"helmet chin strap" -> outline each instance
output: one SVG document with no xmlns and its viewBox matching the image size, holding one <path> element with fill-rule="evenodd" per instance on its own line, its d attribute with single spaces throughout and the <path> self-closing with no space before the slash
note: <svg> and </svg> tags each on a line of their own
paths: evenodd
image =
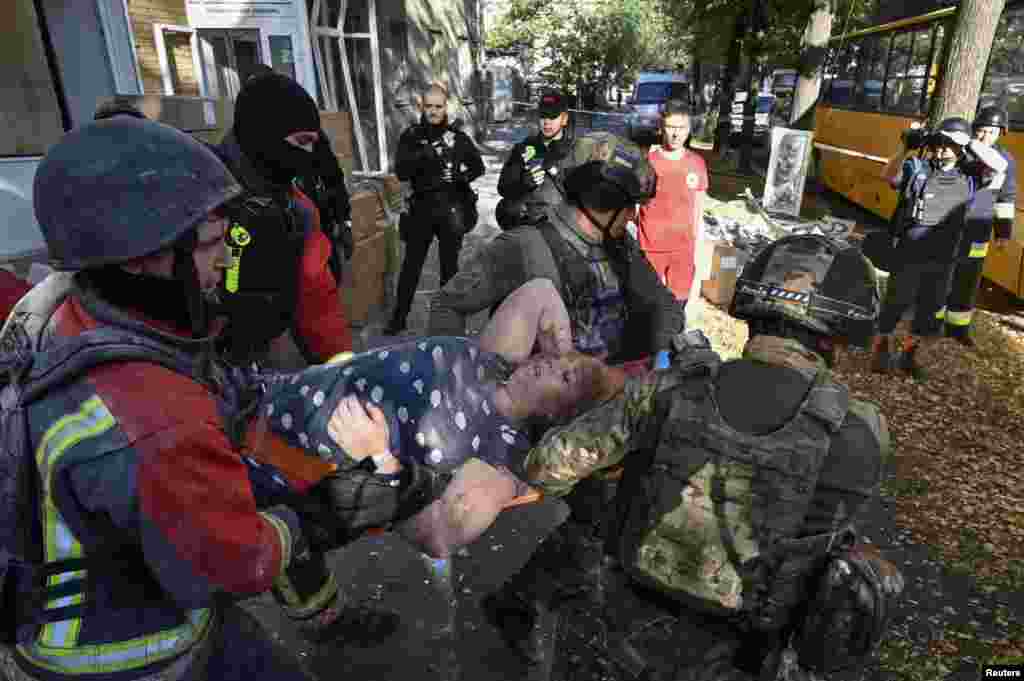
<svg viewBox="0 0 1024 681">
<path fill-rule="evenodd" d="M 199 277 L 193 256 L 197 243 L 198 236 L 195 230 L 191 230 L 174 244 L 173 248 L 174 258 L 172 269 L 172 275 L 182 286 L 191 323 L 191 330 L 193 338 L 197 340 L 207 339 L 210 325 L 209 311 L 199 283 Z"/>
</svg>

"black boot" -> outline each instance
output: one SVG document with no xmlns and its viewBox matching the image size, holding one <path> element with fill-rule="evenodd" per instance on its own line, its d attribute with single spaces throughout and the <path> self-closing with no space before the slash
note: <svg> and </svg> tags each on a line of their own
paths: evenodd
<svg viewBox="0 0 1024 681">
<path fill-rule="evenodd" d="M 947 325 L 946 336 L 952 338 L 967 349 L 976 349 L 976 343 L 971 335 L 969 326 L 960 326 L 952 327 Z"/>
</svg>

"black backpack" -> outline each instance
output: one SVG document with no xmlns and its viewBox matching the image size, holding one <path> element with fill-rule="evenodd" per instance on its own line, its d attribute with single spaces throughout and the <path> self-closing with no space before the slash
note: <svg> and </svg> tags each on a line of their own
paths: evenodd
<svg viewBox="0 0 1024 681">
<path fill-rule="evenodd" d="M 42 531 L 33 500 L 38 498 L 41 485 L 30 436 L 29 407 L 50 392 L 77 380 L 93 367 L 110 362 L 141 361 L 157 364 L 190 377 L 207 386 L 219 397 L 221 414 L 234 445 L 240 442 L 253 394 L 244 373 L 236 369 L 226 370 L 217 365 L 201 366 L 202 357 L 189 355 L 154 339 L 118 327 L 101 327 L 64 340 L 48 350 L 33 351 L 26 333 L 14 329 L 15 338 L 0 355 L 0 519 L 0 623 L 0 645 L 12 645 L 32 632 L 17 632 L 17 623 L 37 622 L 45 602 L 60 596 L 55 587 L 45 587 L 47 576 L 86 568 L 88 557 L 44 564 Z M 24 592 L 15 593 L 15 575 L 19 584 L 35 584 L 31 597 L 26 598 Z"/>
</svg>

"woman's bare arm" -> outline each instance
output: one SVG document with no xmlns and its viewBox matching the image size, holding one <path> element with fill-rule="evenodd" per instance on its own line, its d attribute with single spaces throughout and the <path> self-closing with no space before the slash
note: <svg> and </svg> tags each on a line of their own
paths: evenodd
<svg viewBox="0 0 1024 681">
<path fill-rule="evenodd" d="M 559 292 L 549 279 L 532 279 L 518 288 L 503 301 L 481 334 L 479 341 L 481 349 L 498 354 L 511 362 L 520 362 L 529 357 L 538 343 L 542 352 L 557 355 L 565 354 L 573 349 L 571 327 L 568 312 Z"/>
</svg>

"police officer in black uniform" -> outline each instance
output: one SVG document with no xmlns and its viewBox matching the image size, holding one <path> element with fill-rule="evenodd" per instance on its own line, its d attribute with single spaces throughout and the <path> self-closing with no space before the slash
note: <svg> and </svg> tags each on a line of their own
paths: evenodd
<svg viewBox="0 0 1024 681">
<path fill-rule="evenodd" d="M 435 84 L 424 94 L 422 119 L 406 130 L 399 140 L 395 169 L 399 180 L 411 182 L 413 193 L 410 211 L 401 217 L 400 236 L 407 246 L 398 284 L 396 308 L 384 333 L 394 335 L 404 331 L 420 276 L 432 241 L 438 238 L 440 253 L 440 284 L 442 288 L 456 273 L 464 235 L 474 228 L 478 217 L 475 194 L 470 184 L 485 173 L 485 167 L 479 151 L 469 136 L 449 122 L 447 111 L 447 90 Z"/>
<path fill-rule="evenodd" d="M 498 190 L 501 197 L 510 202 L 521 201 L 527 216 L 546 215 L 549 209 L 561 203 L 564 198 L 564 177 L 568 169 L 572 167 L 572 152 L 574 139 L 568 128 L 569 116 L 565 97 L 557 91 L 546 91 L 541 97 L 538 107 L 539 129 L 537 133 L 514 146 L 505 162 L 499 179 Z"/>
<path fill-rule="evenodd" d="M 1007 162 L 1006 170 L 997 173 L 979 160 L 971 160 L 966 169 L 975 181 L 975 194 L 965 216 L 965 231 L 959 250 L 951 287 L 944 314 L 946 335 L 953 338 L 966 347 L 973 348 L 975 344 L 970 331 L 978 289 L 994 228 L 996 248 L 1001 248 L 1012 236 L 1016 194 L 1016 162 L 1011 152 L 996 143 L 1007 127 L 1007 115 L 1000 107 L 990 106 L 981 109 L 972 124 L 975 142 L 994 148 Z"/>
</svg>

